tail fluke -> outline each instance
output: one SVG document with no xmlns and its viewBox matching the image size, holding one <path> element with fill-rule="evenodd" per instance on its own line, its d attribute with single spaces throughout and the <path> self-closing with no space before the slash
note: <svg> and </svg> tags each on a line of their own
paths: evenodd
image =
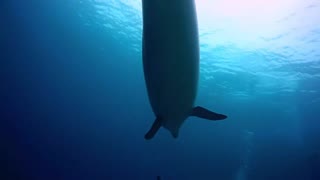
<svg viewBox="0 0 320 180">
<path fill-rule="evenodd" d="M 204 119 L 213 120 L 222 120 L 227 118 L 227 116 L 225 115 L 216 113 L 202 107 L 198 106 L 196 107 L 194 107 L 190 116 L 194 116 L 199 117 Z"/>
<path fill-rule="evenodd" d="M 146 136 L 144 136 L 146 140 L 148 140 L 152 139 L 157 132 L 161 126 L 162 122 L 161 118 L 157 117 L 149 131 L 144 135 Z"/>
</svg>

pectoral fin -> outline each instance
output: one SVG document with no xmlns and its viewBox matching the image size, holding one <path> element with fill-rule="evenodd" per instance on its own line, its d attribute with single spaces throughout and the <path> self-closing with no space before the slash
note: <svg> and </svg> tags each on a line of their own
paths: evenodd
<svg viewBox="0 0 320 180">
<path fill-rule="evenodd" d="M 227 118 L 227 116 L 225 115 L 216 113 L 202 107 L 198 106 L 196 107 L 194 107 L 190 116 L 194 116 L 210 120 L 222 120 Z"/>
<path fill-rule="evenodd" d="M 144 135 L 146 136 L 144 136 L 146 140 L 148 140 L 152 139 L 157 132 L 161 126 L 162 125 L 162 121 L 160 117 L 157 117 L 149 131 Z"/>
</svg>

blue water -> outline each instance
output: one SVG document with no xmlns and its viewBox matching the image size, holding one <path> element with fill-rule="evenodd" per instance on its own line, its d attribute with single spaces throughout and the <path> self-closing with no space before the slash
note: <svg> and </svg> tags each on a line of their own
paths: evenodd
<svg viewBox="0 0 320 180">
<path fill-rule="evenodd" d="M 149 104 L 143 76 L 141 50 L 142 17 L 140 0 L 16 0 L 4 2 L 1 8 L 1 94 L 1 161 L 0 179 L 65 180 L 109 180 L 154 180 L 159 176 L 164 180 L 315 180 L 320 179 L 320 121 L 320 0 L 285 0 L 281 1 L 243 0 L 196 0 L 199 25 L 201 58 L 199 87 L 196 104 L 228 115 L 228 119 L 216 123 L 192 117 L 188 119 L 182 127 L 178 139 L 173 139 L 170 133 L 162 128 L 151 142 L 143 138 L 155 119 Z"/>
</svg>

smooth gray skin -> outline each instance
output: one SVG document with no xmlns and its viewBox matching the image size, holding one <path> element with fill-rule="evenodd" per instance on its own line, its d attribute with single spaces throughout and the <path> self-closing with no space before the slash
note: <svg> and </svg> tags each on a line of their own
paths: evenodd
<svg viewBox="0 0 320 180">
<path fill-rule="evenodd" d="M 145 79 L 150 103 L 154 112 L 157 117 L 161 117 L 161 125 L 170 131 L 174 137 L 178 137 L 179 129 L 188 116 L 191 114 L 197 92 L 197 88 L 199 71 L 199 48 L 197 22 L 196 12 L 194 0 L 142 0 L 143 12 L 143 63 Z"/>
</svg>

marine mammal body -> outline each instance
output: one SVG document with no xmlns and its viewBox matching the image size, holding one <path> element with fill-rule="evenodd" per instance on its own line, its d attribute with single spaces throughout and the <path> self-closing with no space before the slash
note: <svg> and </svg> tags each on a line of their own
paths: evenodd
<svg viewBox="0 0 320 180">
<path fill-rule="evenodd" d="M 199 49 L 197 20 L 194 0 L 142 0 L 143 16 L 143 67 L 148 95 L 151 106 L 156 118 L 151 128 L 144 137 L 151 140 L 161 126 L 169 130 L 174 137 L 178 137 L 179 129 L 185 120 L 190 116 L 195 116 L 212 120 L 217 120 L 226 119 L 225 115 L 212 112 L 200 106 L 194 107 L 194 103 L 197 92 L 199 69 Z"/>
</svg>

